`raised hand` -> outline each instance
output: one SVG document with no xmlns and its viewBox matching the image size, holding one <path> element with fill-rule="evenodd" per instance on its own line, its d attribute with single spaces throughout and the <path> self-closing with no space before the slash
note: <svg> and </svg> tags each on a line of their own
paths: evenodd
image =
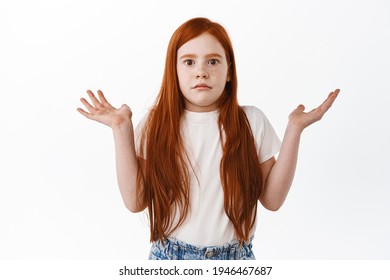
<svg viewBox="0 0 390 280">
<path fill-rule="evenodd" d="M 87 90 L 87 93 L 92 102 L 92 106 L 85 98 L 81 98 L 80 100 L 89 112 L 77 107 L 77 111 L 89 119 L 99 122 L 108 126 L 114 128 L 118 127 L 122 125 L 132 125 L 131 119 L 132 115 L 131 109 L 127 105 L 123 105 L 118 109 L 112 106 L 103 95 L 102 91 L 99 90 L 97 91 L 98 97 L 97 99 L 91 90 Z"/>
<path fill-rule="evenodd" d="M 314 109 L 308 112 L 304 112 L 305 108 L 302 104 L 297 107 L 289 116 L 289 124 L 298 129 L 302 131 L 307 127 L 315 122 L 319 121 L 332 105 L 341 90 L 337 89 L 330 93 L 327 98 L 321 105 Z"/>
</svg>

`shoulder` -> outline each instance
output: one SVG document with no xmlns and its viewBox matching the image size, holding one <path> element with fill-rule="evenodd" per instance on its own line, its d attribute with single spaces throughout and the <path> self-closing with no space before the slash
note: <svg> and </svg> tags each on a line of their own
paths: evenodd
<svg viewBox="0 0 390 280">
<path fill-rule="evenodd" d="M 280 149 L 281 143 L 274 129 L 266 116 L 261 109 L 254 106 L 241 106 L 245 113 L 252 131 L 258 152 L 259 158 L 261 163 L 266 161 L 276 154 Z"/>
<path fill-rule="evenodd" d="M 262 135 L 272 130 L 273 130 L 272 126 L 269 120 L 265 114 L 262 110 L 255 106 L 241 106 L 241 107 L 244 111 L 247 117 L 249 123 L 254 134 L 260 133 Z"/>
<path fill-rule="evenodd" d="M 251 124 L 254 122 L 262 122 L 267 119 L 263 111 L 257 107 L 255 106 L 241 106 L 248 119 L 248 120 Z"/>
</svg>

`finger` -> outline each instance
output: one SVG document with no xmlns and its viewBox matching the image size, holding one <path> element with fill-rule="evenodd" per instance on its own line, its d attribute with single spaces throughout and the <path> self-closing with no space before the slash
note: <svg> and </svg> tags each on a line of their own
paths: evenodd
<svg viewBox="0 0 390 280">
<path fill-rule="evenodd" d="M 321 105 L 316 108 L 318 110 L 324 111 L 324 113 L 331 107 L 338 94 L 340 91 L 341 90 L 337 89 L 336 90 L 329 93 L 328 97 L 323 101 Z"/>
<path fill-rule="evenodd" d="M 338 94 L 340 91 L 341 90 L 337 89 L 335 91 L 330 93 L 325 101 L 319 106 L 316 109 L 312 110 L 314 113 L 318 114 L 318 117 L 321 118 L 330 108 L 334 102 L 338 95 Z"/>
<path fill-rule="evenodd" d="M 328 102 L 329 102 L 329 101 L 332 97 L 334 94 L 334 92 L 330 92 L 332 93 L 329 93 L 327 98 L 320 104 L 322 105 L 320 105 L 316 108 L 320 108 L 321 107 Z"/>
<path fill-rule="evenodd" d="M 97 91 L 98 95 L 98 96 L 102 105 L 107 108 L 113 109 L 114 107 L 108 102 L 103 93 L 101 90 L 99 90 Z"/>
<path fill-rule="evenodd" d="M 93 117 L 93 115 L 87 112 L 80 108 L 77 108 L 77 111 L 81 114 L 89 119 L 92 119 Z"/>
<path fill-rule="evenodd" d="M 335 91 L 330 93 L 328 96 L 328 98 L 318 107 L 321 108 L 323 110 L 327 111 L 332 105 L 337 97 L 340 91 L 341 90 L 337 89 Z"/>
<path fill-rule="evenodd" d="M 92 102 L 95 107 L 96 108 L 98 109 L 104 106 L 100 103 L 100 102 L 95 96 L 91 90 L 87 90 L 87 93 L 90 98 Z"/>
<path fill-rule="evenodd" d="M 84 98 L 81 98 L 80 100 L 82 103 L 87 109 L 90 113 L 96 113 L 97 110 Z"/>
</svg>

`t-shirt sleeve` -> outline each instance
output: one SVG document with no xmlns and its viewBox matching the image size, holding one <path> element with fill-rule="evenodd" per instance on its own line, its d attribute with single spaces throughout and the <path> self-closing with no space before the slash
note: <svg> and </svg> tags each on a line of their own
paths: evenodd
<svg viewBox="0 0 390 280">
<path fill-rule="evenodd" d="M 254 138 L 257 151 L 259 158 L 260 163 L 264 162 L 276 155 L 280 150 L 281 142 L 276 133 L 274 129 L 268 119 L 265 115 L 261 110 L 254 106 L 247 106 L 243 107 L 246 114 L 251 127 Z"/>
</svg>

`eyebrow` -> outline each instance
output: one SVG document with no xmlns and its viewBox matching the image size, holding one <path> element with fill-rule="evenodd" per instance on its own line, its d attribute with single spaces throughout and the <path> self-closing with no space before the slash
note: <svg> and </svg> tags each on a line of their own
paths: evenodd
<svg viewBox="0 0 390 280">
<path fill-rule="evenodd" d="M 195 58 L 198 56 L 194 54 L 185 54 L 183 55 L 178 59 L 181 60 L 185 58 Z M 212 57 L 223 58 L 220 54 L 216 53 L 210 53 L 212 54 L 207 54 L 206 57 L 208 58 Z"/>
</svg>

